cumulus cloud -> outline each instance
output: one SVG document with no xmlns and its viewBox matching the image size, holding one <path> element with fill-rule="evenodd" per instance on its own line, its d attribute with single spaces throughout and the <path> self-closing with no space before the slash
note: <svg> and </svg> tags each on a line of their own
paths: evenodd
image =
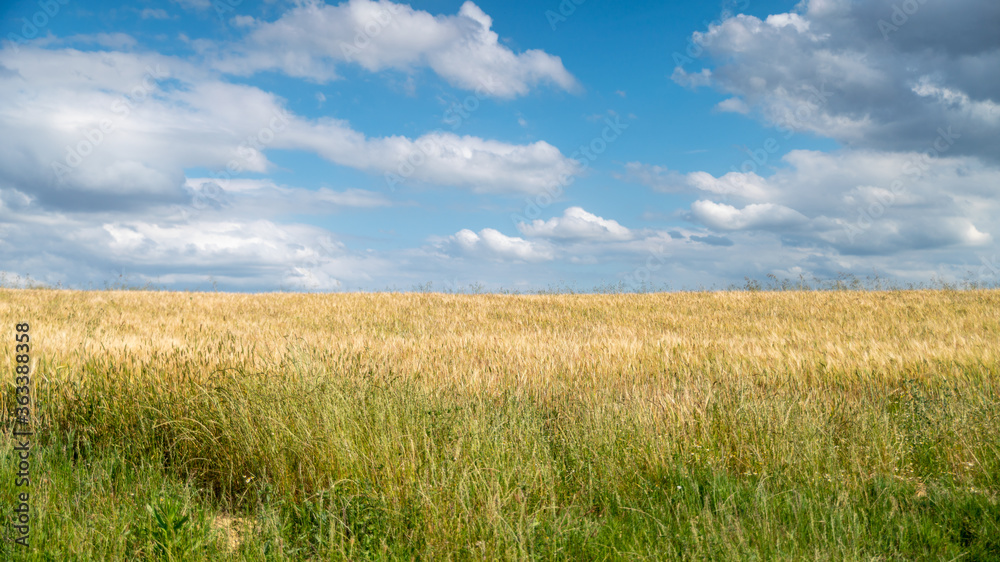
<svg viewBox="0 0 1000 562">
<path fill-rule="evenodd" d="M 265 153 L 270 149 L 309 150 L 336 164 L 402 179 L 490 192 L 531 193 L 549 189 L 577 171 L 577 164 L 545 141 L 519 145 L 448 133 L 429 133 L 413 139 L 399 136 L 369 138 L 341 120 L 304 118 L 287 112 L 280 97 L 254 87 L 224 82 L 182 60 L 153 54 L 21 48 L 19 52 L 0 50 L 0 64 L 11 71 L 0 76 L 0 128 L 20 132 L 0 138 L 0 181 L 19 186 L 49 206 L 78 209 L 126 209 L 147 204 L 181 203 L 184 198 L 184 168 L 201 167 L 237 176 L 247 172 L 265 173 L 273 168 Z"/>
<path fill-rule="evenodd" d="M 567 91 L 579 91 L 579 83 L 564 67 L 560 58 L 536 49 L 515 53 L 499 43 L 492 19 L 471 1 L 464 2 L 457 15 L 438 16 L 385 0 L 350 0 L 334 6 L 315 1 L 303 2 L 273 22 L 259 22 L 240 44 L 224 48 L 214 56 L 214 66 L 230 74 L 247 75 L 266 70 L 277 70 L 289 75 L 323 82 L 336 79 L 338 65 L 355 63 L 370 71 L 390 69 L 409 71 L 426 66 L 454 86 L 501 98 L 524 96 L 536 84 L 549 83 Z"/>
<path fill-rule="evenodd" d="M 544 141 L 521 145 L 444 132 L 432 132 L 415 139 L 396 136 L 369 140 L 352 150 L 330 140 L 344 129 L 344 125 L 329 121 L 320 121 L 310 130 L 302 131 L 300 136 L 290 135 L 289 142 L 300 148 L 308 148 L 337 163 L 385 173 L 387 183 L 392 188 L 410 178 L 435 184 L 467 187 L 477 192 L 510 193 L 541 193 L 563 183 L 567 177 L 580 172 L 577 162 L 566 157 L 554 146 Z"/>
<path fill-rule="evenodd" d="M 741 208 L 722 202 L 703 199 L 691 204 L 692 218 L 711 228 L 719 230 L 777 230 L 786 234 L 786 243 L 825 247 L 843 255 L 887 255 L 915 250 L 943 248 L 978 248 L 991 245 L 998 234 L 994 217 L 1000 212 L 1000 206 L 994 186 L 1000 183 L 1000 169 L 971 156 L 929 158 L 927 154 L 846 150 L 829 153 L 799 150 L 788 153 L 783 160 L 786 165 L 768 178 L 733 172 L 719 179 L 701 171 L 692 175 L 706 192 L 731 194 L 733 200 L 750 203 Z M 719 186 L 753 186 L 739 191 Z"/>
<path fill-rule="evenodd" d="M 695 73 L 689 73 L 685 71 L 683 67 L 679 66 L 675 68 L 671 77 L 673 81 L 683 86 L 695 89 L 701 87 L 710 85 L 712 82 L 712 72 L 707 68 Z"/>
<path fill-rule="evenodd" d="M 753 172 L 731 172 L 717 178 L 705 172 L 700 171 L 682 174 L 662 166 L 634 162 L 630 162 L 624 165 L 625 173 L 615 175 L 620 179 L 648 186 L 657 191 L 669 193 L 689 192 L 694 193 L 709 193 L 717 195 L 732 196 L 748 200 L 765 200 L 771 195 L 764 179 Z"/>
<path fill-rule="evenodd" d="M 124 213 L 102 213 L 49 210 L 12 189 L 0 189 L 0 250 L 4 257 L 4 267 L 31 274 L 34 279 L 52 284 L 61 282 L 84 287 L 89 282 L 99 286 L 123 272 L 130 282 L 140 284 L 148 282 L 179 289 L 204 287 L 209 275 L 229 289 L 272 290 L 281 287 L 298 290 L 330 290 L 367 283 L 375 276 L 383 276 L 397 268 L 399 264 L 384 257 L 349 251 L 331 232 L 315 226 L 302 224 L 281 224 L 269 219 L 221 212 L 210 207 L 191 213 L 176 213 L 167 208 L 147 210 L 140 219 Z"/>
<path fill-rule="evenodd" d="M 469 256 L 497 260 L 513 260 L 529 262 L 537 262 L 553 260 L 554 256 L 552 249 L 543 243 L 529 241 L 519 237 L 509 237 L 492 228 L 484 228 L 478 234 L 468 229 L 463 229 L 450 237 L 450 242 L 463 253 Z"/>
<path fill-rule="evenodd" d="M 715 109 L 748 114 L 787 132 L 807 132 L 837 140 L 844 148 L 833 152 L 791 151 L 767 178 L 752 172 L 733 172 L 718 177 L 702 171 L 671 177 L 672 190 L 696 194 L 689 218 L 712 230 L 726 233 L 739 249 L 739 233 L 776 235 L 783 247 L 821 250 L 846 270 L 865 256 L 881 256 L 915 266 L 923 260 L 941 259 L 941 252 L 952 252 L 947 261 L 976 262 L 977 254 L 995 246 L 998 195 L 987 187 L 1000 181 L 1000 77 L 984 70 L 1000 66 L 1000 4 L 983 0 L 959 0 L 953 3 L 913 2 L 905 9 L 892 0 L 803 0 L 791 11 L 760 18 L 748 15 L 732 16 L 691 37 L 702 50 L 702 69 L 692 59 L 674 69 L 674 81 L 688 87 L 708 86 L 730 96 Z M 650 186 L 670 171 L 635 163 L 627 177 Z"/>
<path fill-rule="evenodd" d="M 405 180 L 485 192 L 530 193 L 548 190 L 578 172 L 576 163 L 544 140 L 522 145 L 436 131 L 418 136 L 368 137 L 343 120 L 306 118 L 287 111 L 284 100 L 257 87 L 226 82 L 216 73 L 187 60 L 145 52 L 88 51 L 46 48 L 38 42 L 0 51 L 0 130 L 18 133 L 0 136 L 0 250 L 6 270 L 31 273 L 35 279 L 84 285 L 108 280 L 116 270 L 131 268 L 138 282 L 150 281 L 176 288 L 201 286 L 209 272 L 226 287 L 248 289 L 374 287 L 377 279 L 387 283 L 406 275 L 414 256 L 401 252 L 351 252 L 334 233 L 311 225 L 278 222 L 288 216 L 311 214 L 335 215 L 345 209 L 374 209 L 392 204 L 388 193 L 352 188 L 304 189 L 246 177 L 275 170 L 267 152 L 275 148 L 310 151 L 336 164 L 373 173 L 379 186 L 389 176 L 405 176 Z M 553 259 L 549 245 L 523 241 L 487 229 L 477 234 L 480 256 L 533 263 Z M 185 169 L 213 170 L 209 177 L 186 177 Z"/>
<path fill-rule="evenodd" d="M 720 110 L 753 111 L 769 124 L 792 131 L 806 131 L 835 139 L 846 146 L 884 150 L 912 151 L 929 149 L 940 127 L 951 127 L 961 138 L 952 151 L 1000 161 L 1000 75 L 985 70 L 1000 67 L 1000 5 L 990 0 L 916 3 L 917 10 L 906 14 L 891 0 L 804 0 L 793 12 L 772 15 L 762 20 L 750 15 L 736 15 L 693 35 L 693 40 L 704 49 L 708 67 L 698 70 L 677 67 L 672 78 L 684 86 L 709 86 L 734 96 L 718 105 Z"/>
<path fill-rule="evenodd" d="M 695 217 L 709 227 L 725 230 L 766 229 L 785 227 L 806 222 L 808 219 L 796 211 L 787 207 L 770 203 L 749 205 L 741 210 L 732 206 L 704 200 L 700 200 L 693 203 L 691 208 Z"/>
<path fill-rule="evenodd" d="M 730 112 L 734 113 L 747 114 L 750 110 L 746 103 L 741 99 L 737 97 L 732 97 L 718 103 L 715 107 L 719 112 Z"/>
<path fill-rule="evenodd" d="M 701 191 L 721 195 L 734 196 L 746 200 L 764 200 L 771 194 L 766 181 L 755 173 L 751 172 L 744 173 L 740 172 L 731 172 L 717 178 L 705 172 L 692 172 L 686 176 L 688 185 Z"/>
<path fill-rule="evenodd" d="M 562 217 L 554 217 L 546 221 L 535 220 L 530 223 L 519 223 L 518 228 L 526 236 L 572 240 L 629 240 L 632 236 L 631 231 L 616 221 L 602 218 L 586 211 L 580 207 L 571 207 L 565 210 Z"/>
</svg>

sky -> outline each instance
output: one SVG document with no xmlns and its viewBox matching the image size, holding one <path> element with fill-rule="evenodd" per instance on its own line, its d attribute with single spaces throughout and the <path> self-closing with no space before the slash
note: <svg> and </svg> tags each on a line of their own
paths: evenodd
<svg viewBox="0 0 1000 562">
<path fill-rule="evenodd" d="M 1000 8 L 996 0 L 732 0 L 701 2 L 578 0 L 377 1 L 195 0 L 109 2 L 69 0 L 37 0 L 0 3 L 0 275 L 7 285 L 33 281 L 73 288 L 99 288 L 117 282 L 170 289 L 235 291 L 532 290 L 558 286 L 587 291 L 600 287 L 694 289 L 742 284 L 745 278 L 832 279 L 843 273 L 909 282 L 1000 282 Z"/>
</svg>

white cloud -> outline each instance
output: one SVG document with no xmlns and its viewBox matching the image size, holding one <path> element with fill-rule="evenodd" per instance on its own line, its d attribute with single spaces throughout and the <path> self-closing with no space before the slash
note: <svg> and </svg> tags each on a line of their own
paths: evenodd
<svg viewBox="0 0 1000 562">
<path fill-rule="evenodd" d="M 550 261 L 554 258 L 552 250 L 544 244 L 530 241 L 517 237 L 509 237 L 494 229 L 486 228 L 481 230 L 478 234 L 468 229 L 464 229 L 450 237 L 450 241 L 466 255 L 488 259 L 515 260 L 530 262 Z"/>
<path fill-rule="evenodd" d="M 560 58 L 535 49 L 517 54 L 499 43 L 497 34 L 492 29 L 492 19 L 471 1 L 465 2 L 455 16 L 438 16 L 385 0 L 350 0 L 334 6 L 316 2 L 303 2 L 272 23 L 259 22 L 242 43 L 227 48 L 216 55 L 215 66 L 228 73 L 246 75 L 265 70 L 278 70 L 288 75 L 323 82 L 337 78 L 337 65 L 355 63 L 372 72 L 388 69 L 407 71 L 426 66 L 454 86 L 501 98 L 524 96 L 536 84 L 549 83 L 569 92 L 580 91 L 580 84 L 563 66 Z"/>
<path fill-rule="evenodd" d="M 788 152 L 769 177 L 734 172 L 717 178 L 702 171 L 686 175 L 686 186 L 702 197 L 692 204 L 690 217 L 714 230 L 726 233 L 739 249 L 742 236 L 776 236 L 782 247 L 821 252 L 828 265 L 848 270 L 864 263 L 914 273 L 935 260 L 953 265 L 978 263 L 977 253 L 995 246 L 1000 199 L 988 186 L 1000 183 L 1000 78 L 984 70 L 1000 65 L 1000 36 L 990 31 L 1000 24 L 1000 4 L 984 0 L 957 0 L 953 4 L 921 3 L 900 22 L 897 7 L 887 1 L 803 0 L 790 12 L 764 18 L 738 14 L 693 35 L 692 40 L 703 48 L 702 67 L 675 68 L 674 80 L 684 86 L 709 86 L 731 96 L 716 106 L 718 110 L 753 114 L 779 129 L 809 132 L 836 140 L 846 148 L 828 154 L 804 150 Z"/>
<path fill-rule="evenodd" d="M 632 233 L 625 227 L 613 220 L 608 220 L 590 213 L 579 207 L 570 207 L 565 210 L 562 217 L 554 217 L 546 221 L 535 220 L 530 223 L 521 223 L 517 226 L 522 233 L 527 236 L 572 240 L 627 240 L 632 238 Z"/>
<path fill-rule="evenodd" d="M 554 187 L 565 177 L 577 173 L 577 164 L 545 141 L 519 145 L 442 132 L 430 133 L 414 139 L 399 136 L 368 138 L 343 121 L 326 118 L 311 120 L 285 112 L 282 100 L 255 87 L 222 82 L 181 60 L 157 55 L 105 52 L 21 48 L 20 53 L 0 50 L 0 64 L 13 71 L 0 77 L 0 127 L 20 132 L 0 139 L 0 179 L 22 186 L 49 204 L 77 206 L 122 205 L 138 197 L 177 202 L 182 198 L 183 170 L 192 166 L 220 170 L 232 165 L 236 174 L 269 171 L 273 166 L 265 156 L 268 149 L 309 150 L 337 164 L 379 174 L 402 174 L 414 181 L 467 188 L 481 192 L 535 193 Z M 110 132 L 100 132 L 102 122 L 110 126 Z"/>
<path fill-rule="evenodd" d="M 785 241 L 789 244 L 819 245 L 845 255 L 888 255 L 939 248 L 972 248 L 990 245 L 998 234 L 995 218 L 1000 212 L 1000 199 L 993 186 L 1000 184 L 1000 168 L 984 164 L 974 157 L 964 156 L 930 158 L 918 153 L 895 153 L 844 150 L 832 153 L 800 150 L 791 152 L 784 157 L 785 165 L 767 179 L 751 174 L 730 173 L 719 179 L 701 171 L 689 175 L 703 191 L 752 203 L 741 209 L 722 201 L 700 200 L 691 205 L 692 217 L 702 223 L 717 230 L 780 230 L 792 236 Z"/>
<path fill-rule="evenodd" d="M 0 130 L 18 132 L 0 137 L 0 254 L 6 270 L 32 273 L 38 280 L 86 285 L 115 278 L 114 270 L 130 269 L 137 284 L 147 281 L 176 288 L 202 287 L 209 274 L 229 289 L 326 289 L 376 287 L 422 272 L 413 251 L 350 251 L 333 232 L 309 225 L 278 223 L 288 215 L 321 214 L 333 217 L 349 208 L 356 212 L 391 205 L 388 193 L 351 188 L 301 189 L 243 176 L 248 172 L 267 173 L 275 167 L 267 158 L 269 149 L 309 150 L 340 165 L 373 172 L 380 187 L 385 173 L 397 173 L 407 160 L 416 163 L 408 179 L 487 192 L 530 193 L 548 189 L 578 171 L 575 163 L 545 141 L 522 145 L 435 131 L 418 137 L 370 137 L 335 119 L 308 119 L 285 111 L 283 99 L 256 87 L 229 83 L 185 60 L 144 52 L 55 50 L 24 43 L 18 51 L 0 49 Z M 489 228 L 477 233 L 476 256 L 516 263 L 537 263 L 555 258 L 550 244 L 509 237 Z M 185 177 L 186 168 L 220 171 L 235 162 L 238 168 L 233 178 Z M 69 166 L 69 172 L 57 178 L 51 163 Z M 67 164 L 67 148 L 85 155 Z"/>
<path fill-rule="evenodd" d="M 470 188 L 476 192 L 511 193 L 541 193 L 561 184 L 564 178 L 580 172 L 577 163 L 561 154 L 559 150 L 543 140 L 527 145 L 517 145 L 470 136 L 460 136 L 446 132 L 432 132 L 413 140 L 403 137 L 389 137 L 369 140 L 359 139 L 353 147 L 346 147 L 340 142 L 330 140 L 344 134 L 342 125 L 326 120 L 310 130 L 290 133 L 288 142 L 295 147 L 308 148 L 337 163 L 389 174 L 386 178 L 394 188 L 395 183 L 408 178 L 440 185 L 451 185 Z M 316 129 L 324 132 L 317 136 Z"/>
<path fill-rule="evenodd" d="M 718 195 L 731 196 L 753 201 L 765 200 L 772 194 L 763 178 L 754 173 L 731 172 L 717 178 L 705 172 L 692 172 L 686 175 L 670 170 L 665 167 L 637 162 L 625 163 L 625 174 L 617 174 L 616 178 L 648 186 L 657 191 L 669 193 L 684 192 L 701 193 L 705 192 Z"/>
<path fill-rule="evenodd" d="M 915 3 L 916 13 L 903 13 L 905 23 L 895 14 L 899 7 L 887 1 L 803 0 L 790 13 L 772 14 L 764 20 L 748 15 L 736 15 L 693 35 L 693 40 L 705 50 L 699 60 L 706 68 L 675 67 L 673 81 L 688 87 L 711 86 L 733 97 L 717 105 L 718 109 L 745 113 L 752 110 L 767 123 L 788 130 L 814 133 L 856 148 L 907 151 L 929 149 L 939 127 L 952 127 L 962 138 L 951 151 L 1000 161 L 1000 75 L 986 70 L 1000 66 L 1000 34 L 993 32 L 1000 24 L 1000 5 L 991 0 L 958 0 L 948 3 Z"/>
<path fill-rule="evenodd" d="M 305 224 L 281 224 L 246 213 L 221 213 L 206 209 L 200 214 L 171 214 L 169 209 L 146 209 L 139 213 L 102 213 L 46 210 L 0 187 L 0 200 L 16 203 L 14 207 L 0 206 L 0 247 L 6 269 L 31 273 L 33 278 L 52 284 L 59 283 L 86 286 L 88 281 L 98 286 L 117 277 L 116 271 L 124 270 L 134 284 L 152 283 L 180 289 L 203 287 L 210 275 L 226 288 L 248 290 L 303 289 L 334 290 L 345 284 L 355 286 L 393 271 L 399 264 L 383 257 L 351 252 L 328 230 Z"/>
<path fill-rule="evenodd" d="M 712 72 L 707 68 L 695 73 L 688 73 L 683 67 L 679 66 L 674 69 L 670 79 L 679 84 L 691 88 L 696 88 L 711 85 L 712 81 Z"/>
<path fill-rule="evenodd" d="M 803 223 L 809 220 L 800 213 L 787 207 L 770 203 L 758 204 L 752 204 L 742 209 L 738 209 L 732 206 L 704 200 L 700 200 L 693 203 L 691 208 L 695 217 L 709 227 L 724 230 L 767 229 L 790 226 Z"/>
<path fill-rule="evenodd" d="M 912 87 L 912 91 L 920 97 L 933 98 L 940 103 L 974 119 L 994 125 L 1000 124 L 1000 104 L 988 99 L 982 100 L 972 100 L 968 94 L 954 89 L 940 86 L 930 76 L 921 76 L 916 85 Z"/>
<path fill-rule="evenodd" d="M 731 112 L 735 113 L 746 114 L 749 112 L 749 108 L 743 100 L 737 97 L 733 97 L 722 101 L 715 106 L 718 111 L 725 112 Z"/>
<path fill-rule="evenodd" d="M 748 200 L 762 200 L 767 198 L 770 194 L 766 181 L 755 173 L 730 172 L 719 178 L 710 175 L 704 172 L 694 172 L 687 175 L 688 184 L 702 191 L 722 195 L 732 195 Z"/>
<path fill-rule="evenodd" d="M 802 18 L 799 14 L 793 13 L 784 13 L 782 14 L 776 14 L 768 16 L 765 21 L 769 25 L 776 28 L 780 28 L 790 26 L 794 28 L 800 34 L 805 33 L 809 30 L 810 22 L 806 19 Z"/>
</svg>

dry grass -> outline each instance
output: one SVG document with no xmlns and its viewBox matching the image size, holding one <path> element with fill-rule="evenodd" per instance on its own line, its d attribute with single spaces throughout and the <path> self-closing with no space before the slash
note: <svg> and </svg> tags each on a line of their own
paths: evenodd
<svg viewBox="0 0 1000 562">
<path fill-rule="evenodd" d="M 738 377 L 764 372 L 808 374 L 812 371 L 892 371 L 903 365 L 924 362 L 995 363 L 1000 353 L 1000 294 L 996 291 L 951 292 L 703 293 L 644 295 L 575 295 L 525 296 L 412 294 L 262 295 L 120 292 L 20 291 L 0 290 L 0 318 L 12 325 L 16 318 L 33 319 L 37 355 L 66 368 L 92 356 L 130 360 L 137 366 L 168 362 L 190 362 L 204 366 L 198 374 L 207 378 L 219 369 L 240 366 L 256 371 L 307 349 L 326 358 L 348 356 L 393 366 L 395 372 L 422 375 L 420 379 L 436 388 L 455 387 L 474 391 L 517 388 L 531 392 L 565 384 L 628 388 L 629 383 L 658 373 L 724 367 L 727 375 Z M 0 359 L 10 362 L 11 348 L 0 348 Z"/>
</svg>

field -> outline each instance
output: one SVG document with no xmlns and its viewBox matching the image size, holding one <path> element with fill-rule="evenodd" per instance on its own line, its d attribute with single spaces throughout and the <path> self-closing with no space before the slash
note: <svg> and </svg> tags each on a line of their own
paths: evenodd
<svg viewBox="0 0 1000 562">
<path fill-rule="evenodd" d="M 626 295 L 242 294 L 0 289 L 4 424 L 0 445 L 0 494 L 5 521 L 14 516 L 18 460 L 12 435 L 14 406 L 15 323 L 30 322 L 33 416 L 30 548 L 15 545 L 9 525 L 0 558 L 38 560 L 619 559 L 1000 560 L 1000 291 L 749 291 Z"/>
</svg>

